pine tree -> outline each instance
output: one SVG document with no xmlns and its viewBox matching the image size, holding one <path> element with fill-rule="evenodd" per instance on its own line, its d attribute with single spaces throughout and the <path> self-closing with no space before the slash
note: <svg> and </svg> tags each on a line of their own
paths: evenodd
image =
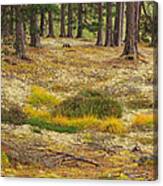
<svg viewBox="0 0 163 186">
<path fill-rule="evenodd" d="M 103 14 L 102 9 L 102 3 L 99 3 L 97 4 L 98 8 L 98 27 L 97 40 L 96 45 L 98 46 L 102 46 L 103 45 L 102 40 L 102 28 L 103 24 L 102 21 L 103 23 L 102 18 Z"/>
<path fill-rule="evenodd" d="M 106 17 L 106 33 L 105 46 L 109 46 L 108 47 L 112 46 L 112 3 L 110 2 L 105 5 L 107 5 L 106 10 L 107 10 Z"/>
<path fill-rule="evenodd" d="M 16 39 L 15 43 L 16 53 L 18 57 L 22 59 L 26 59 L 25 50 L 25 37 L 23 21 L 22 16 L 23 18 L 22 13 L 22 6 L 18 5 L 16 7 L 15 5 L 16 21 Z"/>
<path fill-rule="evenodd" d="M 78 5 L 78 27 L 77 34 L 77 38 L 81 38 L 82 36 L 82 31 L 83 27 L 82 22 L 82 16 L 83 8 L 83 4 L 81 3 L 79 4 Z"/>
<path fill-rule="evenodd" d="M 61 4 L 61 20 L 60 33 L 60 37 L 65 37 L 66 33 L 65 32 L 65 4 Z"/>
<path fill-rule="evenodd" d="M 124 49 L 122 55 L 122 56 L 124 55 L 128 57 L 128 59 L 131 59 L 132 60 L 137 58 L 137 52 L 138 54 L 137 47 L 137 43 L 135 41 L 135 4 L 132 2 L 127 2 L 126 19 L 126 36 Z"/>
<path fill-rule="evenodd" d="M 73 24 L 72 15 L 72 4 L 69 3 L 68 6 L 68 28 L 67 37 L 72 38 L 73 37 L 72 30 L 72 22 Z"/>
</svg>

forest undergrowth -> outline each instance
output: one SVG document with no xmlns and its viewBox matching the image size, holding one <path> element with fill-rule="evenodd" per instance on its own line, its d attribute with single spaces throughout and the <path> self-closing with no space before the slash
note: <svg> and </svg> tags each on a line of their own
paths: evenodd
<svg viewBox="0 0 163 186">
<path fill-rule="evenodd" d="M 27 47 L 26 52 L 28 59 L 24 60 L 18 59 L 14 54 L 14 49 L 8 45 L 2 45 L 2 136 L 2 176 L 38 177 L 65 178 L 119 179 L 150 180 L 154 179 L 154 167 L 156 163 L 156 149 L 153 147 L 157 139 L 155 132 L 157 119 L 153 111 L 154 100 L 153 85 L 154 80 L 153 73 L 154 69 L 153 58 L 153 49 L 140 43 L 139 48 L 145 60 L 135 60 L 131 61 L 120 57 L 124 47 L 113 47 L 109 48 L 94 46 L 93 42 L 82 39 L 50 38 L 43 38 L 41 48 Z M 63 43 L 69 43 L 71 48 L 63 48 Z"/>
</svg>

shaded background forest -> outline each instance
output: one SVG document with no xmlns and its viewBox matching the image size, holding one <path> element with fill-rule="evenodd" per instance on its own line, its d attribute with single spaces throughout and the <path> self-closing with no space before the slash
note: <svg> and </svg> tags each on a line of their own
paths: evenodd
<svg viewBox="0 0 163 186">
<path fill-rule="evenodd" d="M 7 36 L 13 36 L 12 41 L 17 55 L 21 58 L 27 58 L 25 51 L 25 46 L 29 44 L 34 47 L 41 47 L 41 37 L 53 37 L 82 38 L 86 40 L 96 40 L 96 45 L 98 46 L 115 47 L 120 46 L 125 42 L 125 46 L 122 55 L 132 55 L 132 58 L 138 55 L 138 50 L 137 43 L 142 41 L 151 46 L 157 46 L 157 5 L 153 2 L 136 2 L 132 3 L 118 2 L 113 3 L 110 2 L 106 3 L 88 3 L 70 4 L 28 5 L 11 5 L 2 6 L 2 38 L 5 43 Z"/>
</svg>

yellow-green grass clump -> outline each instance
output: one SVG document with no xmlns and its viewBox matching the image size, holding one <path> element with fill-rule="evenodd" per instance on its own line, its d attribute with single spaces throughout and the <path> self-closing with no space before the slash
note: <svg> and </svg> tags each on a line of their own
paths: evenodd
<svg viewBox="0 0 163 186">
<path fill-rule="evenodd" d="M 123 133 L 127 131 L 125 126 L 123 122 L 119 119 L 114 117 L 109 117 L 104 120 L 103 121 L 99 127 L 100 129 L 100 131 L 107 132 L 115 134 L 119 134 Z"/>
<path fill-rule="evenodd" d="M 43 106 L 49 108 L 53 107 L 57 105 L 61 102 L 58 98 L 53 95 L 48 91 L 42 87 L 36 86 L 32 86 L 31 90 L 31 94 L 28 98 L 28 103 L 35 107 L 41 107 Z"/>
<path fill-rule="evenodd" d="M 37 109 L 36 108 L 31 106 L 32 105 L 26 105 L 23 109 L 24 113 L 29 117 L 27 118 L 38 118 L 46 120 L 46 121 L 50 121 L 51 119 L 51 114 L 45 110 Z"/>
<path fill-rule="evenodd" d="M 156 121 L 156 116 L 152 113 L 153 114 L 148 113 L 144 114 L 144 113 L 140 114 L 139 114 L 135 116 L 134 116 L 132 124 L 132 128 L 136 128 L 141 130 L 152 129 L 153 129 L 155 121 Z"/>
<path fill-rule="evenodd" d="M 101 120 L 97 118 L 94 116 L 86 116 L 77 118 L 73 118 L 62 116 L 61 115 L 59 116 L 53 117 L 52 122 L 52 123 L 63 126 L 72 126 L 76 127 L 80 129 L 96 128 L 101 124 Z"/>
</svg>

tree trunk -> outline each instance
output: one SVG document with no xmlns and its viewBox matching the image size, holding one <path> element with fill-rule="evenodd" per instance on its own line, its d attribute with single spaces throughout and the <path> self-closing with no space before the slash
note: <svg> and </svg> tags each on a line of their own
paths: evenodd
<svg viewBox="0 0 163 186">
<path fill-rule="evenodd" d="M 153 7 L 153 22 L 152 26 L 153 24 L 152 33 L 152 41 L 151 45 L 155 48 L 157 49 L 158 47 L 158 4 L 155 2 L 153 2 L 154 6 Z"/>
<path fill-rule="evenodd" d="M 72 21 L 73 23 L 72 16 L 72 4 L 69 3 L 68 6 L 68 30 L 67 37 L 72 38 L 73 37 L 72 30 Z"/>
<path fill-rule="evenodd" d="M 96 45 L 98 46 L 102 46 L 102 14 L 103 16 L 102 9 L 102 3 L 98 3 L 98 27 L 97 40 Z"/>
<path fill-rule="evenodd" d="M 121 23 L 121 43 L 125 42 L 124 41 L 124 24 L 125 10 L 125 4 L 126 3 L 122 2 L 122 10 Z"/>
<path fill-rule="evenodd" d="M 40 20 L 40 36 L 44 36 L 45 28 L 45 13 L 43 9 L 41 11 L 40 17 L 41 15 Z"/>
<path fill-rule="evenodd" d="M 137 48 L 135 40 L 135 4 L 132 2 L 127 2 L 126 5 L 127 3 L 126 19 L 127 23 L 126 24 L 126 37 L 125 46 L 123 51 L 122 56 L 125 55 L 126 55 L 127 58 L 131 60 L 135 59 L 137 56 Z"/>
<path fill-rule="evenodd" d="M 106 33 L 105 46 L 109 47 L 112 46 L 112 4 L 113 3 L 109 2 L 107 3 L 107 7 L 106 11 L 107 9 L 106 20 Z"/>
<path fill-rule="evenodd" d="M 81 38 L 82 36 L 82 28 L 83 30 L 82 20 L 83 6 L 82 2 L 81 4 L 80 2 L 78 5 L 78 27 L 77 34 L 77 38 Z"/>
<path fill-rule="evenodd" d="M 139 26 L 140 12 L 140 2 L 135 2 L 135 45 L 137 53 L 138 51 L 138 47 L 137 49 L 139 34 Z"/>
<path fill-rule="evenodd" d="M 22 59 L 26 59 L 25 50 L 25 38 L 24 40 L 25 36 L 24 28 L 23 24 L 22 15 L 21 11 L 22 11 L 21 5 L 17 5 L 16 7 L 15 5 L 16 21 L 16 39 L 15 43 L 16 53 L 18 57 Z"/>
<path fill-rule="evenodd" d="M 53 14 L 52 10 L 49 10 L 48 13 L 49 29 L 48 37 L 54 37 L 54 33 L 53 22 Z"/>
<path fill-rule="evenodd" d="M 66 33 L 65 32 L 65 4 L 61 4 L 61 22 L 60 33 L 60 37 L 65 37 Z"/>
<path fill-rule="evenodd" d="M 140 2 L 139 9 L 139 15 L 138 26 L 138 30 L 140 30 L 140 22 L 141 18 L 142 6 L 142 2 Z M 138 33 L 138 42 L 142 41 L 141 40 L 141 36 L 139 31 Z"/>
<path fill-rule="evenodd" d="M 114 45 L 116 46 L 120 46 L 121 44 L 121 32 L 122 26 L 121 28 L 122 19 L 121 21 L 122 15 L 122 2 L 117 2 L 116 5 L 116 15 L 115 22 L 114 37 Z"/>
<path fill-rule="evenodd" d="M 9 27 L 10 31 L 10 35 L 13 35 L 14 33 L 14 8 L 11 4 L 10 9 L 10 29 Z"/>
<path fill-rule="evenodd" d="M 41 46 L 40 41 L 40 36 L 38 24 L 38 18 L 35 10 L 33 8 L 31 12 L 30 23 L 30 34 L 31 38 L 30 45 L 34 47 L 39 47 Z"/>
</svg>

